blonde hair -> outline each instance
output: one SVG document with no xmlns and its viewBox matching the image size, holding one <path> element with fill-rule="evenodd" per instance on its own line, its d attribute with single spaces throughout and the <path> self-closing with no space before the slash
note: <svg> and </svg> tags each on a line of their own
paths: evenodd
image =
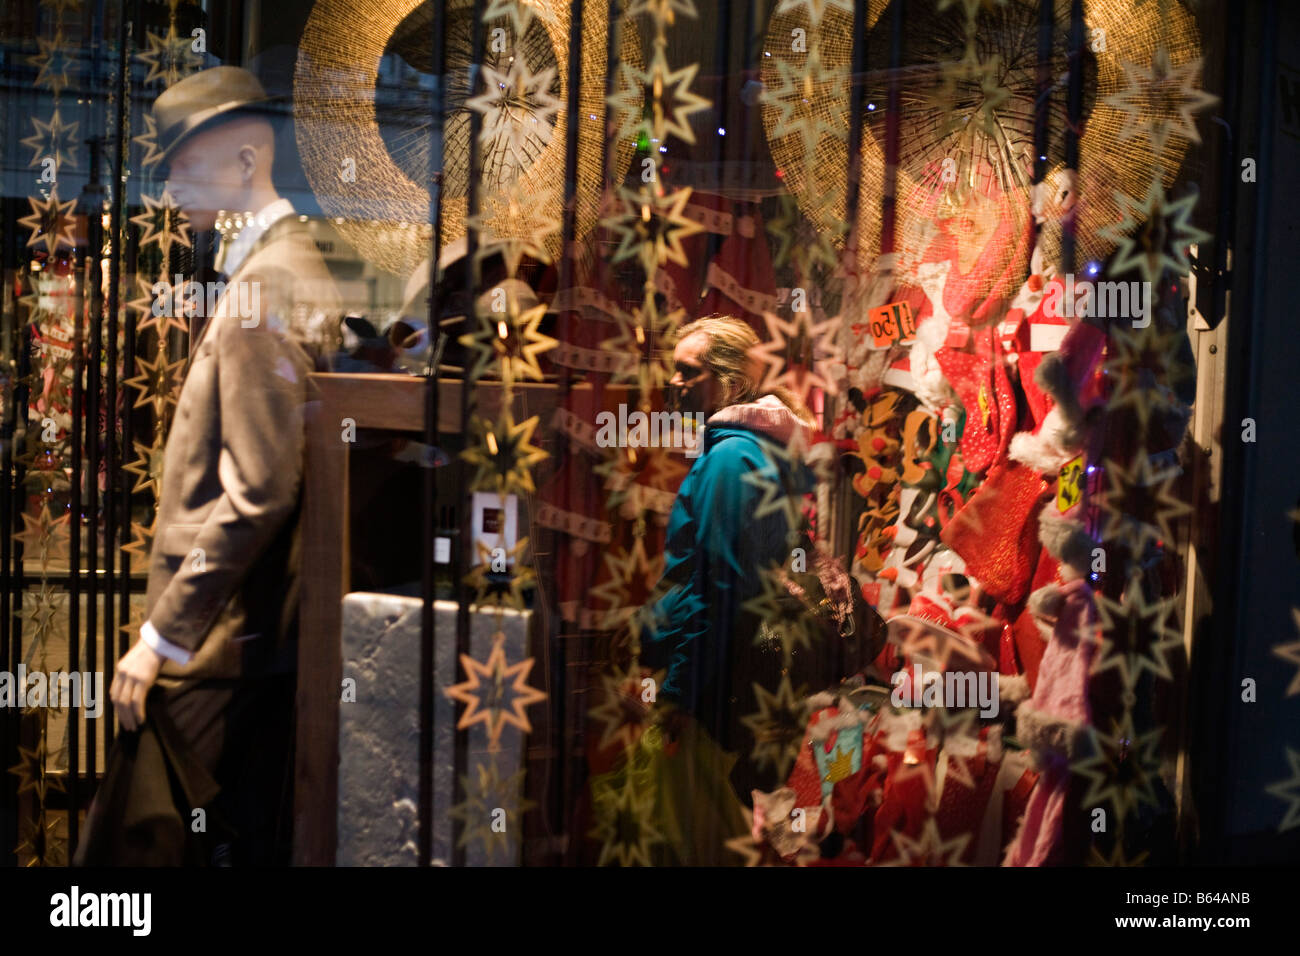
<svg viewBox="0 0 1300 956">
<path fill-rule="evenodd" d="M 776 396 L 804 425 L 815 426 L 815 417 L 800 398 L 782 386 L 763 388 L 761 363 L 754 355 L 754 350 L 761 342 L 748 323 L 732 316 L 715 315 L 696 319 L 679 330 L 678 343 L 697 333 L 703 333 L 709 342 L 702 356 L 704 364 L 723 388 L 722 407 L 755 401 L 766 395 Z"/>
</svg>

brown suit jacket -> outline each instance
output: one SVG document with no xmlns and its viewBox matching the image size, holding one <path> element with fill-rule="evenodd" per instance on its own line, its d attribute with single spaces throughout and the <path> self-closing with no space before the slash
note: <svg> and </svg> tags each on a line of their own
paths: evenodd
<svg viewBox="0 0 1300 956">
<path fill-rule="evenodd" d="M 192 345 L 190 361 L 167 442 L 146 598 L 147 617 L 164 639 L 195 653 L 188 665 L 164 661 L 159 681 L 166 686 L 183 679 L 246 677 L 293 669 L 296 641 L 298 534 L 308 373 L 321 367 L 336 337 L 341 308 L 337 289 L 305 226 L 293 215 L 275 222 L 251 249 Z"/>
</svg>

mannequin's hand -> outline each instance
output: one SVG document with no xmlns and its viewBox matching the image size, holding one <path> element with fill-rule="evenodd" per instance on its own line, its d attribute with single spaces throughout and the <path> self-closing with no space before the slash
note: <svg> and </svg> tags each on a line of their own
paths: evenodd
<svg viewBox="0 0 1300 956">
<path fill-rule="evenodd" d="M 143 724 L 145 717 L 145 698 L 155 681 L 164 659 L 140 639 L 119 661 L 110 690 L 110 697 L 121 725 L 128 731 L 135 731 Z"/>
</svg>

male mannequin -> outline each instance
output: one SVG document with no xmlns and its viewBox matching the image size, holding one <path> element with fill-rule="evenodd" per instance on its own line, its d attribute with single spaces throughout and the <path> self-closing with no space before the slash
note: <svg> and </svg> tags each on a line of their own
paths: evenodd
<svg viewBox="0 0 1300 956">
<path fill-rule="evenodd" d="M 254 213 L 242 232 L 218 252 L 217 266 L 228 278 L 212 316 L 191 322 L 191 354 L 167 445 L 142 636 L 118 662 L 110 694 L 124 731 L 137 730 L 145 721 L 145 699 L 156 682 L 162 692 L 164 709 L 192 752 L 222 790 L 213 805 L 205 849 L 214 863 L 287 863 L 292 762 L 291 747 L 297 619 L 298 523 L 304 442 L 302 416 L 308 396 L 307 373 L 322 367 L 341 312 L 337 291 L 309 233 L 273 185 L 274 132 L 268 119 L 251 110 L 267 100 L 255 76 L 240 68 L 219 67 L 192 75 L 167 89 L 155 103 L 160 145 L 169 166 L 168 189 L 197 231 L 213 229 L 220 211 Z"/>
</svg>

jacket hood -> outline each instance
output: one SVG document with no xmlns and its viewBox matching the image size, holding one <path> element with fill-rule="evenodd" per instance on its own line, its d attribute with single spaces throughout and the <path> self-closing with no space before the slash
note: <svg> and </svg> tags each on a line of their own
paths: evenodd
<svg viewBox="0 0 1300 956">
<path fill-rule="evenodd" d="M 737 427 L 755 431 L 782 445 L 789 446 L 797 435 L 806 448 L 811 437 L 811 429 L 806 425 L 775 395 L 766 395 L 753 402 L 737 404 L 722 408 L 707 419 L 706 426 L 713 428 L 718 426 Z"/>
</svg>

